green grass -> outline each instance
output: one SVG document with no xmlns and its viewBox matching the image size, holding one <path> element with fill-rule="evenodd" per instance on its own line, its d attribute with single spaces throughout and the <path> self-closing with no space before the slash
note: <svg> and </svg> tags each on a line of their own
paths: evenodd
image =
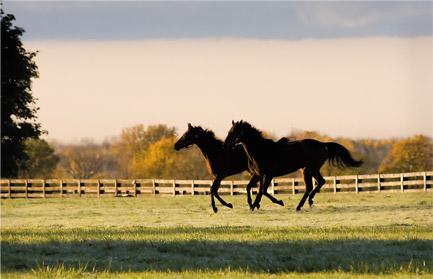
<svg viewBox="0 0 433 279">
<path fill-rule="evenodd" d="M 181 197 L 34 199 L 1 200 L 1 266 L 2 278 L 223 278 L 431 278 L 433 273 L 433 198 L 431 193 L 355 194 L 320 194 L 316 195 L 315 207 L 296 212 L 295 208 L 301 196 L 283 195 L 276 196 L 286 203 L 285 207 L 276 206 L 264 198 L 260 211 L 250 212 L 246 203 L 246 196 L 222 196 L 234 204 L 234 210 L 220 206 L 217 215 L 212 212 L 209 196 Z"/>
</svg>

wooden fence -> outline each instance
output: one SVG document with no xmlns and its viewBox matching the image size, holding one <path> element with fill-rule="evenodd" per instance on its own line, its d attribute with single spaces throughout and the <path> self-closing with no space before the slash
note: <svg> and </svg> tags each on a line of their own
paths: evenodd
<svg viewBox="0 0 433 279">
<path fill-rule="evenodd" d="M 1 179 L 1 198 L 36 198 L 65 197 L 115 197 L 161 195 L 209 195 L 210 191 L 211 180 L 179 180 L 145 179 L 125 180 L 119 179 Z M 376 192 L 433 192 L 433 171 L 425 171 L 427 172 L 384 174 L 336 176 L 325 177 L 326 183 L 322 188 L 321 192 L 345 193 Z M 272 182 L 268 190 L 272 194 L 296 194 L 305 192 L 305 186 L 302 178 L 275 178 Z M 228 180 L 221 183 L 219 193 L 223 195 L 230 195 L 245 194 L 248 180 Z M 257 188 L 253 187 L 255 193 Z"/>
</svg>

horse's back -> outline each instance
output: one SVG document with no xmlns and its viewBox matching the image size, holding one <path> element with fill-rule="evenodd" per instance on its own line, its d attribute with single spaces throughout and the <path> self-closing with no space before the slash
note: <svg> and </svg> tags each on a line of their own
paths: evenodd
<svg viewBox="0 0 433 279">
<path fill-rule="evenodd" d="M 302 139 L 304 140 L 300 140 L 300 144 L 301 142 L 304 146 L 311 147 L 318 147 L 323 145 L 324 143 L 320 141 L 313 139 Z"/>
<path fill-rule="evenodd" d="M 311 165 L 315 166 L 320 167 L 323 165 L 327 158 L 327 150 L 325 144 L 325 143 L 312 139 L 305 139 L 301 141 L 302 145 L 303 154 L 306 159 L 307 165 Z"/>
<path fill-rule="evenodd" d="M 321 142 L 313 139 L 305 139 L 301 140 L 292 141 L 285 143 L 281 142 L 279 147 L 279 151 L 277 156 L 280 157 L 282 162 L 285 161 L 289 158 L 291 163 L 288 165 L 292 165 L 295 167 L 302 168 L 306 167 L 310 165 L 322 165 L 327 158 L 326 153 L 325 145 Z"/>
</svg>

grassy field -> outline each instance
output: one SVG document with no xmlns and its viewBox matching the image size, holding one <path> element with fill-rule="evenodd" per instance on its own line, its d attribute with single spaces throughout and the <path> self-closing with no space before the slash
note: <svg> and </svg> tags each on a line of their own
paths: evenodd
<svg viewBox="0 0 433 279">
<path fill-rule="evenodd" d="M 1 266 L 2 278 L 433 278 L 433 193 L 328 194 L 321 193 L 316 196 L 315 207 L 296 212 L 295 208 L 301 196 L 277 195 L 287 205 L 283 208 L 263 198 L 261 210 L 250 212 L 246 203 L 246 195 L 223 197 L 234 204 L 234 210 L 220 206 L 217 215 L 212 212 L 209 196 L 194 196 L 130 198 L 13 199 L 1 201 Z"/>
</svg>

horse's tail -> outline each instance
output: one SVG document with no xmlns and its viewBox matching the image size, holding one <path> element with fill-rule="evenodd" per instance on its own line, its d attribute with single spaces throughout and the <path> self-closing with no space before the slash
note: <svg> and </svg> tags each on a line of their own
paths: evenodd
<svg viewBox="0 0 433 279">
<path fill-rule="evenodd" d="M 346 168 L 360 167 L 363 163 L 363 161 L 361 160 L 357 161 L 353 159 L 348 150 L 343 146 L 337 143 L 331 142 L 325 143 L 325 145 L 328 152 L 328 159 L 330 164 L 336 166 L 341 169 Z"/>
</svg>

